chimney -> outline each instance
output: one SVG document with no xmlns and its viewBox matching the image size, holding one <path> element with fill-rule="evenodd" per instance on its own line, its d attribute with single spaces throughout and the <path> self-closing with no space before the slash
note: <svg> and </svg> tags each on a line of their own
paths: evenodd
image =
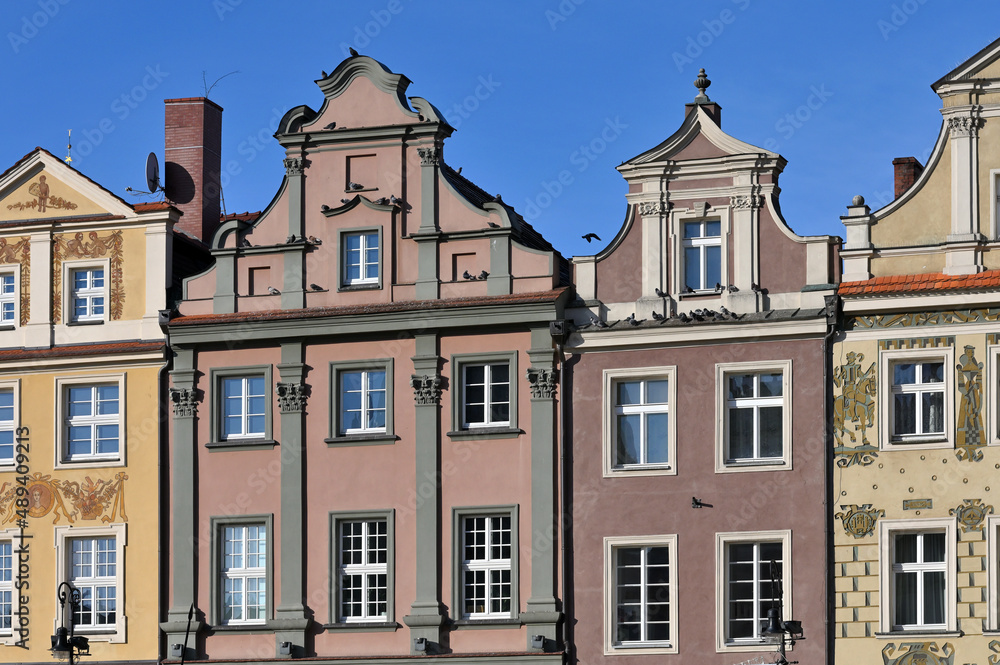
<svg viewBox="0 0 1000 665">
<path fill-rule="evenodd" d="M 894 198 L 897 199 L 905 193 L 915 182 L 923 172 L 924 166 L 914 157 L 895 158 L 892 162 L 894 169 Z"/>
<path fill-rule="evenodd" d="M 184 213 L 175 228 L 209 245 L 220 222 L 220 196 L 222 108 L 205 97 L 165 99 L 165 151 L 164 186 L 166 198 Z"/>
</svg>

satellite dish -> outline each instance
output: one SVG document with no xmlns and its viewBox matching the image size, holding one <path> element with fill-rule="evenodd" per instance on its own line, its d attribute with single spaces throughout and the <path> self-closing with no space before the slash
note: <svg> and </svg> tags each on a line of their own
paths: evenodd
<svg viewBox="0 0 1000 665">
<path fill-rule="evenodd" d="M 160 189 L 159 178 L 159 170 L 158 161 L 155 152 L 150 152 L 146 160 L 145 170 L 146 176 L 146 184 L 150 193 L 154 193 Z"/>
</svg>

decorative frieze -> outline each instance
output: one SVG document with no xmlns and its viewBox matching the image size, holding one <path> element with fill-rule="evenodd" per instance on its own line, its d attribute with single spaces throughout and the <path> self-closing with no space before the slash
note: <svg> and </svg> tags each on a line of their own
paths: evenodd
<svg viewBox="0 0 1000 665">
<path fill-rule="evenodd" d="M 175 417 L 195 417 L 197 414 L 197 409 L 198 403 L 197 390 L 192 388 L 169 388 L 169 396 L 173 406 L 173 412 Z"/>
<path fill-rule="evenodd" d="M 963 499 L 963 503 L 955 508 L 949 509 L 949 515 L 957 516 L 959 525 L 964 532 L 973 531 L 982 531 L 986 515 L 995 513 L 992 505 L 983 504 L 980 499 L 976 499 Z"/>
<path fill-rule="evenodd" d="M 52 523 L 57 524 L 64 518 L 70 523 L 76 523 L 80 519 L 90 521 L 99 520 L 103 523 L 127 522 L 125 507 L 125 482 L 128 478 L 125 472 L 117 472 L 112 480 L 98 478 L 95 482 L 89 475 L 81 481 L 59 479 L 36 471 L 30 476 L 26 476 L 18 482 L 5 482 L 0 488 L 0 524 L 11 524 L 20 518 L 17 512 L 23 508 L 31 518 L 41 518 L 51 514 L 53 518 Z M 25 508 L 17 504 L 24 499 L 29 503 Z"/>
<path fill-rule="evenodd" d="M 951 336 L 942 336 L 938 337 L 914 338 L 878 340 L 880 350 L 918 349 L 933 348 L 943 348 L 955 346 L 955 337 Z"/>
<path fill-rule="evenodd" d="M 434 405 L 439 404 L 442 390 L 441 385 L 441 377 L 437 374 L 429 375 L 411 375 L 411 385 L 414 391 L 414 397 L 416 405 Z"/>
<path fill-rule="evenodd" d="M 649 216 L 663 214 L 667 213 L 669 210 L 669 204 L 662 201 L 644 201 L 639 203 L 639 211 L 641 216 Z"/>
<path fill-rule="evenodd" d="M 872 504 L 866 504 L 860 505 L 852 504 L 840 506 L 843 512 L 836 513 L 836 517 L 842 520 L 845 531 L 856 539 L 866 537 L 874 532 L 878 518 L 883 517 L 886 512 L 882 509 L 872 509 Z"/>
<path fill-rule="evenodd" d="M 307 386 L 302 383 L 280 382 L 276 385 L 280 410 L 282 413 L 295 412 L 300 412 L 305 410 L 307 395 Z"/>
<path fill-rule="evenodd" d="M 951 643 L 946 643 L 940 647 L 934 642 L 925 642 L 915 641 L 900 644 L 898 648 L 895 642 L 887 644 L 882 650 L 883 665 L 953 665 L 955 650 Z"/>
<path fill-rule="evenodd" d="M 758 195 L 737 195 L 730 197 L 730 204 L 733 209 L 757 209 L 763 205 L 763 198 Z"/>
<path fill-rule="evenodd" d="M 961 396 L 957 420 L 956 456 L 960 460 L 980 462 L 983 458 L 982 448 L 986 446 L 982 415 L 982 375 L 983 363 L 976 360 L 973 346 L 966 345 L 957 365 L 958 375 L 958 388 Z"/>
<path fill-rule="evenodd" d="M 95 231 L 90 231 L 85 239 L 83 232 L 76 232 L 70 240 L 64 234 L 53 237 L 52 263 L 52 319 L 54 323 L 60 323 L 62 316 L 62 261 L 72 258 L 97 258 L 109 255 L 110 279 L 110 307 L 109 312 L 111 320 L 118 320 L 122 318 L 125 295 L 125 289 L 123 283 L 123 266 L 124 256 L 122 230 L 116 230 L 105 236 L 101 236 Z"/>
<path fill-rule="evenodd" d="M 438 165 L 440 162 L 440 149 L 436 147 L 430 147 L 426 148 L 418 148 L 417 151 L 421 161 L 421 166 L 427 166 Z"/>
<path fill-rule="evenodd" d="M 978 131 L 984 123 L 983 119 L 969 116 L 964 116 L 960 117 L 952 117 L 947 119 L 950 137 L 978 137 Z"/>
<path fill-rule="evenodd" d="M 528 368 L 526 372 L 526 376 L 530 386 L 532 398 L 536 398 L 551 399 L 555 397 L 557 384 L 556 370 L 552 369 L 536 368 Z"/>
<path fill-rule="evenodd" d="M 916 312 L 859 316 L 850 318 L 845 322 L 848 329 L 857 328 L 882 328 L 923 326 L 949 324 L 959 324 L 1000 321 L 1000 308 L 981 308 L 979 309 L 966 309 L 935 312 Z"/>
</svg>

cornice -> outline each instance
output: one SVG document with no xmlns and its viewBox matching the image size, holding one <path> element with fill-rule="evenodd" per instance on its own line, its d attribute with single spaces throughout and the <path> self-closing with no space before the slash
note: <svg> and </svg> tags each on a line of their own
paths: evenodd
<svg viewBox="0 0 1000 665">
<path fill-rule="evenodd" d="M 809 320 L 726 325 L 693 326 L 670 330 L 645 329 L 612 331 L 578 332 L 572 334 L 564 348 L 567 353 L 582 353 L 600 351 L 617 351 L 658 347 L 697 346 L 707 344 L 764 342 L 800 338 L 821 338 L 827 331 L 826 319 L 822 316 Z"/>
</svg>

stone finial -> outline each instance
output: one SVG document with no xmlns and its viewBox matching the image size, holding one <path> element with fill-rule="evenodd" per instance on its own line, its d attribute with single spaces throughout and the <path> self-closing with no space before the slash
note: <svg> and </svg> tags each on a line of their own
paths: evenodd
<svg viewBox="0 0 1000 665">
<path fill-rule="evenodd" d="M 699 94 L 695 97 L 694 102 L 699 104 L 711 102 L 705 91 L 711 85 L 711 81 L 708 79 L 704 68 L 700 68 L 697 80 L 694 82 L 694 86 L 699 90 Z"/>
<path fill-rule="evenodd" d="M 852 200 L 852 206 L 861 206 L 865 204 L 865 198 L 861 195 L 855 195 Z"/>
</svg>

